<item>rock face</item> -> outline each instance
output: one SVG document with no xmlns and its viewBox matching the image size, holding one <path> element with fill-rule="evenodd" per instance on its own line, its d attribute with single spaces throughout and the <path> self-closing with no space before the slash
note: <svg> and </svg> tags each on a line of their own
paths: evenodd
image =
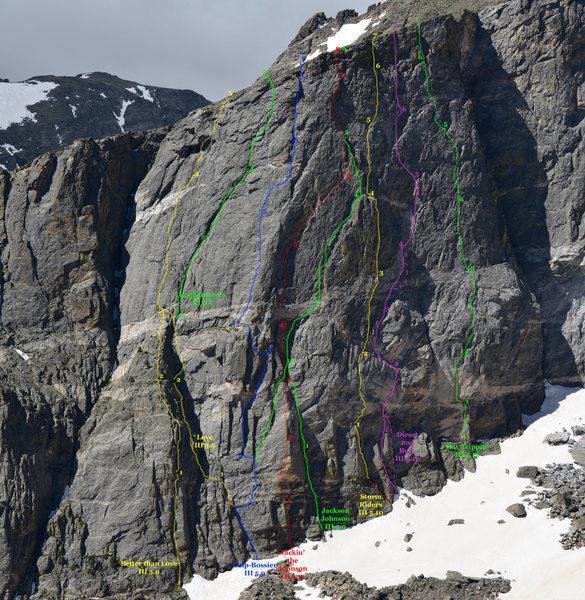
<svg viewBox="0 0 585 600">
<path fill-rule="evenodd" d="M 0 79 L 0 104 L 2 111 L 0 118 L 0 167 L 9 170 L 24 165 L 42 153 L 70 144 L 76 139 L 88 137 L 101 138 L 129 131 L 140 131 L 174 124 L 190 112 L 209 103 L 204 97 L 190 90 L 178 90 L 137 84 L 106 73 L 96 72 L 73 77 L 57 76 L 39 76 L 17 84 Z M 2 119 L 5 114 L 13 115 L 14 119 Z"/>
<path fill-rule="evenodd" d="M 79 431 L 93 411 L 100 392 L 109 381 L 116 358 L 115 349 L 120 332 L 116 306 L 124 243 L 133 210 L 133 193 L 147 172 L 166 129 L 99 140 L 81 140 L 66 149 L 37 158 L 29 168 L 10 173 L 0 173 L 2 276 L 0 291 L 3 345 L 1 379 L 2 400 L 0 412 L 3 526 L 0 530 L 2 553 L 2 597 L 13 597 L 17 589 L 29 591 L 36 576 L 30 568 L 37 562 L 43 538 L 65 526 L 66 507 L 55 514 L 61 498 L 66 506 L 68 489 L 76 474 L 76 453 L 79 449 Z M 53 570 L 52 557 L 39 560 L 40 569 Z M 54 556 L 57 563 L 67 560 L 63 554 Z"/>
<path fill-rule="evenodd" d="M 379 5 L 360 18 L 349 11 L 326 23 L 319 15 L 254 85 L 217 104 L 203 107 L 170 129 L 74 144 L 34 160 L 29 167 L 0 175 L 1 320 L 2 350 L 1 459 L 3 468 L 0 590 L 6 599 L 36 591 L 37 597 L 184 598 L 177 585 L 196 573 L 209 577 L 249 557 L 270 555 L 306 537 L 319 538 L 324 523 L 353 523 L 389 511 L 395 484 L 419 494 L 438 493 L 448 477 L 459 479 L 475 463 L 471 452 L 458 456 L 446 443 L 504 436 L 521 427 L 521 413 L 538 411 L 544 395 L 544 379 L 581 386 L 585 375 L 583 178 L 582 85 L 585 10 L 581 3 L 522 0 L 494 6 L 492 2 L 458 3 Z M 327 53 L 323 43 L 342 25 L 367 19 L 365 34 L 342 50 Z"/>
</svg>

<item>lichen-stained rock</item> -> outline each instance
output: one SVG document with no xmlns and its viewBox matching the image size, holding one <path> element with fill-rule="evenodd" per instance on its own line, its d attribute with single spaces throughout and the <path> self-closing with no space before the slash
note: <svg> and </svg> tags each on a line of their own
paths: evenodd
<svg viewBox="0 0 585 600">
<path fill-rule="evenodd" d="M 267 556 L 305 538 L 317 538 L 322 510 L 345 509 L 356 524 L 361 494 L 378 495 L 382 513 L 390 511 L 394 483 L 419 494 L 437 493 L 448 478 L 459 479 L 476 465 L 473 456 L 456 457 L 446 443 L 460 443 L 465 414 L 469 439 L 502 437 L 518 430 L 522 413 L 538 411 L 544 395 L 544 379 L 581 384 L 585 373 L 583 333 L 582 116 L 579 100 L 584 43 L 583 4 L 543 0 L 513 2 L 385 3 L 358 17 L 346 12 L 324 23 L 319 16 L 252 86 L 219 103 L 199 109 L 167 132 L 139 142 L 134 136 L 78 144 L 0 179 L 4 209 L 0 239 L 5 276 L 1 283 L 4 351 L 16 368 L 6 371 L 7 413 L 20 429 L 31 426 L 41 440 L 51 414 L 67 435 L 58 443 L 49 436 L 42 446 L 47 465 L 63 446 L 50 492 L 42 481 L 47 467 L 27 476 L 20 497 L 6 491 L 5 511 L 23 504 L 36 544 L 10 544 L 6 528 L 3 570 L 6 590 L 28 592 L 34 579 L 41 597 L 58 597 L 179 598 L 177 584 L 195 573 L 209 577 L 255 554 Z M 365 35 L 335 55 L 322 45 L 342 24 L 370 19 Z M 384 316 L 384 302 L 403 265 L 400 244 L 413 230 L 413 180 L 397 160 L 396 143 L 404 166 L 420 175 L 416 230 L 403 255 L 409 273 L 393 291 Z M 418 460 L 393 462 L 404 438 L 397 433 L 421 434 L 412 448 Z M 372 65 L 372 38 L 378 64 L 379 112 L 366 140 L 377 97 Z M 398 96 L 406 111 L 397 119 L 394 54 L 394 31 L 398 50 Z M 32 398 L 39 405 L 40 422 L 22 415 Z M 146 561 L 165 563 L 156 574 L 138 572 Z M 39 488 L 46 495 L 29 503 L 27 490 Z M 67 485 L 69 491 L 54 516 L 47 518 Z M 457 362 L 460 401 L 456 403 L 454 369 Z M 295 153 L 289 174 L 295 108 Z M 261 257 L 259 261 L 259 217 L 263 207 Z M 475 273 L 476 292 L 462 257 Z M 381 236 L 376 265 L 378 210 Z M 10 345 L 32 356 L 25 362 Z"/>
</svg>

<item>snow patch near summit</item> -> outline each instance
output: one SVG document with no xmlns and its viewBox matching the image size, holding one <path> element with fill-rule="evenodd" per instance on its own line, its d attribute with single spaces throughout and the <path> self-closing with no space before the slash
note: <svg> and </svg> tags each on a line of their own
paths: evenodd
<svg viewBox="0 0 585 600">
<path fill-rule="evenodd" d="M 318 45 L 321 46 L 327 45 L 325 52 L 331 52 L 337 47 L 347 46 L 353 43 L 363 35 L 373 19 L 367 18 L 355 24 L 345 24 L 333 35 L 329 37 L 326 41 Z M 307 61 L 312 60 L 321 53 L 321 49 L 318 49 L 307 56 Z"/>
<path fill-rule="evenodd" d="M 40 82 L 32 81 L 15 83 L 7 82 L 0 82 L 0 129 L 7 129 L 10 125 L 22 123 L 25 120 L 31 120 L 36 123 L 35 113 L 29 112 L 28 107 L 42 101 L 47 101 L 49 93 L 59 85 L 52 82 Z"/>
<path fill-rule="evenodd" d="M 347 46 L 353 43 L 363 35 L 367 30 L 371 30 L 380 23 L 381 19 L 385 16 L 386 12 L 382 12 L 378 17 L 378 20 L 372 23 L 372 18 L 367 18 L 355 24 L 345 24 L 335 33 L 318 46 L 327 46 L 325 52 L 330 52 L 339 47 Z M 323 51 L 319 48 L 307 56 L 307 61 L 312 60 Z"/>
<path fill-rule="evenodd" d="M 347 46 L 353 43 L 366 32 L 366 29 L 372 20 L 371 18 L 367 18 L 355 24 L 344 24 L 333 36 L 329 37 L 325 43 L 327 46 L 327 52 L 331 52 L 337 47 Z"/>
<path fill-rule="evenodd" d="M 125 89 L 128 91 L 142 99 L 152 102 L 154 102 L 154 99 L 150 93 L 150 92 L 145 86 L 141 85 L 137 85 L 137 89 L 133 87 L 127 88 Z"/>
</svg>

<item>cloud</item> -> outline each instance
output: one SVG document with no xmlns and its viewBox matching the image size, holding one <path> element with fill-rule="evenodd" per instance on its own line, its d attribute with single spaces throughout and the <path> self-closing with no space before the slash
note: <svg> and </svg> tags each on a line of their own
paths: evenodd
<svg viewBox="0 0 585 600">
<path fill-rule="evenodd" d="M 249 85 L 275 60 L 309 17 L 320 10 L 333 17 L 340 10 L 348 7 L 348 0 L 297 0 L 293 2 L 278 0 L 167 0 L 163 3 L 158 0 L 52 0 L 46 3 L 35 0 L 2 0 L 3 34 L 0 39 L 0 51 L 3 57 L 3 71 L 0 76 L 16 81 L 39 75 L 74 75 L 85 72 L 104 71 L 141 83 L 171 87 L 192 89 L 213 100 L 224 97 L 230 89 L 236 90 Z M 353 7 L 361 14 L 373 0 L 354 0 Z"/>
</svg>

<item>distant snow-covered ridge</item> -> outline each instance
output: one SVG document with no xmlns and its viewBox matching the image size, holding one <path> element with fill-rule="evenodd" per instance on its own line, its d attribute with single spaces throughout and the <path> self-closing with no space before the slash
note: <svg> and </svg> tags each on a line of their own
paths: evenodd
<svg viewBox="0 0 585 600">
<path fill-rule="evenodd" d="M 190 90 L 177 90 L 144 85 L 122 79 L 106 73 L 94 72 L 71 77 L 39 76 L 29 80 L 15 83 L 0 80 L 0 169 L 10 170 L 22 166 L 42 153 L 67 145 L 80 138 L 102 138 L 130 131 L 139 131 L 172 125 L 192 111 L 209 103 L 204 97 Z"/>
</svg>

